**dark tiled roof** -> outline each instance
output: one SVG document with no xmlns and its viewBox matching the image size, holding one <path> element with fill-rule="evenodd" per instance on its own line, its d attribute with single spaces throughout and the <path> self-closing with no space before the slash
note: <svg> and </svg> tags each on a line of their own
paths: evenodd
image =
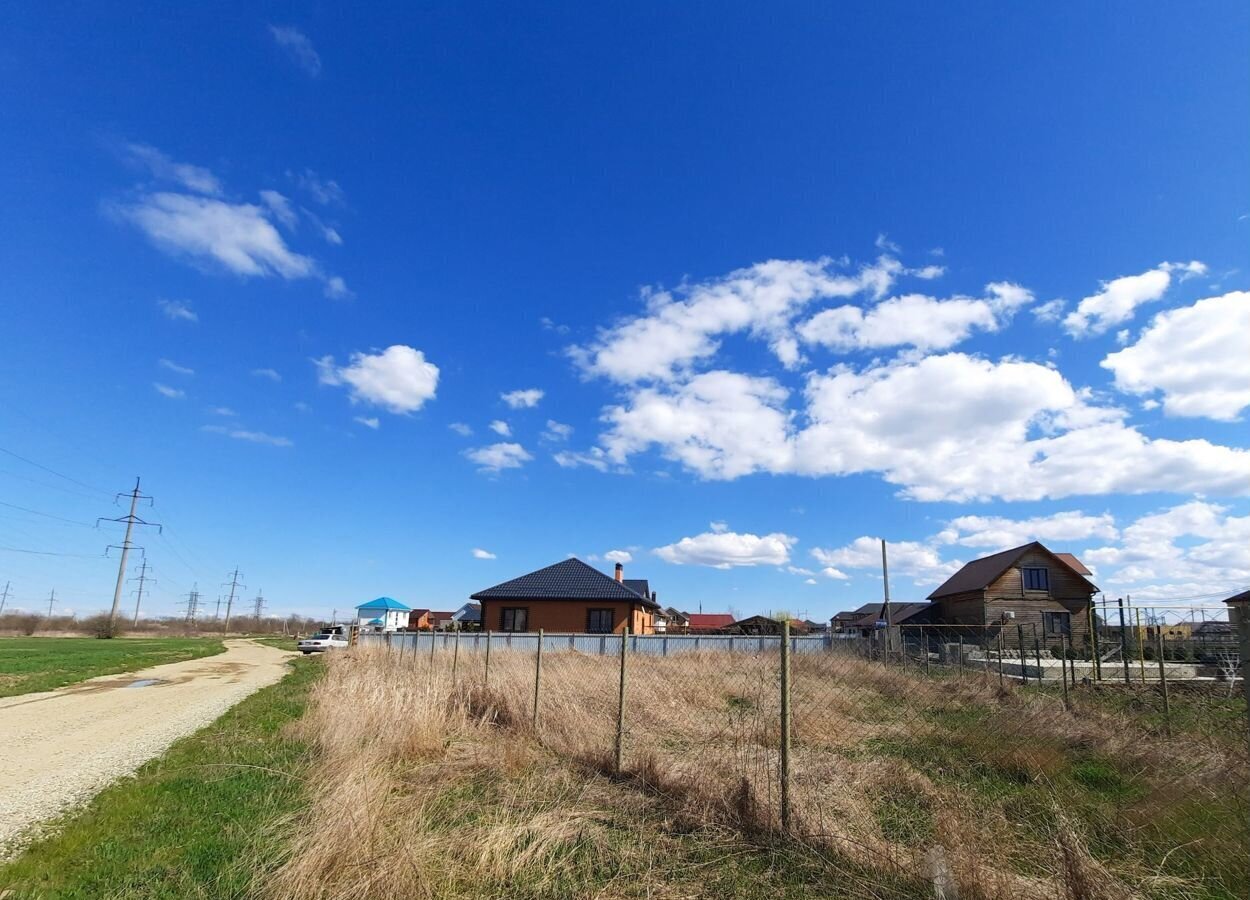
<svg viewBox="0 0 1250 900">
<path fill-rule="evenodd" d="M 1066 560 L 1051 551 L 1039 542 L 1034 542 L 1006 550 L 969 562 L 953 575 L 929 596 L 930 600 L 967 591 L 976 591 L 985 589 L 1017 561 L 1025 552 L 1036 549 L 1054 557 L 1071 568 L 1096 592 L 1097 588 Z"/>
<path fill-rule="evenodd" d="M 1060 552 L 1053 554 L 1058 558 L 1067 564 L 1076 572 L 1084 577 L 1090 576 L 1093 574 L 1074 554 L 1065 552 Z"/>
<path fill-rule="evenodd" d="M 544 600 L 592 600 L 633 602 L 658 610 L 658 605 L 605 574 L 576 558 L 571 558 L 473 594 L 471 600 L 513 599 Z"/>
<path fill-rule="evenodd" d="M 628 588 L 646 599 L 650 599 L 650 591 L 648 579 L 624 579 L 622 583 Z"/>
<path fill-rule="evenodd" d="M 1243 603 L 1250 602 L 1250 590 L 1235 595 L 1222 602 L 1229 603 Z"/>
<path fill-rule="evenodd" d="M 851 623 L 852 627 L 867 628 L 874 627 L 877 621 L 888 621 L 894 625 L 903 623 L 915 616 L 930 609 L 932 605 L 927 602 L 899 602 L 891 601 L 889 605 L 889 618 L 886 617 L 883 602 L 867 605 L 868 612 Z"/>
</svg>

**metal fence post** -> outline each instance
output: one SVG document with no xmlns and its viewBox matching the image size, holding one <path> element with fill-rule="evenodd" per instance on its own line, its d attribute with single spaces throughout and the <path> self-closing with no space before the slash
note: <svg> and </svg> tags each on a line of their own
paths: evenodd
<svg viewBox="0 0 1250 900">
<path fill-rule="evenodd" d="M 1035 658 L 1038 668 L 1037 679 L 1039 683 L 1044 679 L 1044 671 L 1042 665 L 1042 660 L 1040 652 L 1040 641 L 1037 630 L 1036 624 L 1032 623 Z"/>
<path fill-rule="evenodd" d="M 1164 658 L 1164 648 L 1162 630 L 1162 623 L 1157 628 L 1157 653 L 1159 673 L 1164 708 L 1165 722 L 1165 733 L 1170 738 L 1172 733 L 1171 724 L 1170 702 L 1167 683 L 1166 668 Z"/>
<path fill-rule="evenodd" d="M 919 631 L 920 641 L 924 662 L 924 670 L 926 675 L 930 675 L 930 659 L 929 646 L 925 626 L 921 625 Z"/>
<path fill-rule="evenodd" d="M 540 628 L 538 632 L 538 639 L 535 666 L 535 677 L 533 698 L 532 721 L 532 728 L 536 733 L 538 724 L 543 644 L 543 629 Z"/>
<path fill-rule="evenodd" d="M 1065 710 L 1070 708 L 1067 668 L 1069 651 L 1068 636 L 1061 632 L 1061 675 L 1063 695 L 1063 702 Z"/>
<path fill-rule="evenodd" d="M 1017 623 L 1017 629 L 1018 647 L 1020 655 L 1020 664 L 1022 685 L 1028 686 L 1027 660 L 1024 645 L 1023 629 L 1022 624 Z"/>
<path fill-rule="evenodd" d="M 391 652 L 391 643 L 392 633 L 388 632 L 384 632 L 384 640 L 388 657 Z"/>
<path fill-rule="evenodd" d="M 404 653 L 406 642 L 406 634 L 401 634 L 399 657 L 400 661 L 402 661 Z"/>
<path fill-rule="evenodd" d="M 1130 666 L 1127 646 L 1127 631 L 1123 598 L 1118 598 L 1120 629 L 1120 640 L 1123 674 L 1124 681 L 1126 685 L 1131 683 Z"/>
<path fill-rule="evenodd" d="M 1087 608 L 1088 612 L 1090 635 L 1089 639 L 1091 650 L 1091 661 L 1093 665 L 1094 682 L 1100 682 L 1102 678 L 1100 652 L 1097 623 L 1098 619 L 1092 600 Z"/>
<path fill-rule="evenodd" d="M 958 677 L 962 682 L 964 671 L 964 639 L 962 635 L 959 636 Z"/>
<path fill-rule="evenodd" d="M 488 688 L 489 682 L 489 673 L 492 631 L 488 630 L 486 633 L 484 665 L 484 677 L 483 686 Z"/>
<path fill-rule="evenodd" d="M 624 724 L 626 689 L 626 668 L 629 628 L 628 623 L 622 631 L 620 652 L 619 671 L 618 705 L 615 741 L 615 757 L 614 762 L 615 772 L 619 775 L 623 769 L 624 745 Z"/>
<path fill-rule="evenodd" d="M 458 657 L 460 640 L 460 631 L 458 627 L 454 632 L 453 649 L 452 678 L 454 688 L 457 682 Z"/>
<path fill-rule="evenodd" d="M 1238 635 L 1239 651 L 1239 667 L 1242 678 L 1243 695 L 1246 701 L 1247 719 L 1247 740 L 1250 741 L 1250 604 L 1244 601 L 1229 604 L 1229 619 L 1235 623 Z"/>
<path fill-rule="evenodd" d="M 1144 686 L 1146 680 L 1144 650 L 1144 635 L 1141 625 L 1141 610 L 1139 608 L 1134 611 L 1136 615 L 1136 629 L 1135 633 L 1138 659 L 1139 663 L 1139 673 L 1141 682 Z"/>
<path fill-rule="evenodd" d="M 1000 626 L 998 633 L 998 671 L 1000 686 L 1001 689 L 1004 684 L 1004 668 L 1003 664 L 1004 644 L 1003 630 Z"/>
<path fill-rule="evenodd" d="M 783 831 L 788 831 L 790 827 L 790 752 L 791 722 L 790 673 L 790 630 L 788 621 L 782 623 L 780 670 L 781 705 L 780 716 L 781 735 L 780 750 L 780 806 L 781 826 Z"/>
</svg>

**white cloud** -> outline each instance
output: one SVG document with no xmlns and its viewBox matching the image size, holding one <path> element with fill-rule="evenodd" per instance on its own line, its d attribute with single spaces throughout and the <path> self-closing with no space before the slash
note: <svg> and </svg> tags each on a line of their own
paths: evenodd
<svg viewBox="0 0 1250 900">
<path fill-rule="evenodd" d="M 282 26 L 270 25 L 269 30 L 277 45 L 283 49 L 294 63 L 307 75 L 315 78 L 320 74 L 322 66 L 321 60 L 311 41 L 302 31 L 292 26 Z"/>
<path fill-rule="evenodd" d="M 546 424 L 546 428 L 542 433 L 543 439 L 553 442 L 559 442 L 567 440 L 572 434 L 574 430 L 573 426 L 561 423 L 555 420 L 549 419 Z"/>
<path fill-rule="evenodd" d="M 185 391 L 168 386 L 158 382 L 153 384 L 154 389 L 160 394 L 168 398 L 175 399 L 180 399 L 185 397 Z"/>
<path fill-rule="evenodd" d="M 911 576 L 919 583 L 939 582 L 955 572 L 963 563 L 943 560 L 940 553 L 930 544 L 910 541 L 889 541 L 887 545 L 888 562 L 891 575 L 897 574 Z M 879 537 L 861 536 L 848 544 L 835 549 L 813 548 L 810 554 L 824 566 L 870 571 L 880 574 L 882 565 L 881 541 Z M 847 577 L 837 568 L 833 568 L 838 574 L 830 577 Z"/>
<path fill-rule="evenodd" d="M 713 533 L 723 533 L 728 531 L 728 524 L 723 521 L 714 521 L 709 523 L 709 530 Z"/>
<path fill-rule="evenodd" d="M 344 204 L 344 192 L 338 183 L 332 179 L 324 179 L 311 169 L 306 168 L 301 172 L 286 171 L 287 177 L 291 179 L 317 203 L 323 206 L 334 206 Z"/>
<path fill-rule="evenodd" d="M 844 366 L 808 377 L 803 420 L 788 408 L 789 392 L 774 380 L 721 371 L 704 373 L 675 386 L 635 389 L 625 404 L 607 408 L 602 415 L 609 429 L 600 437 L 609 462 L 624 466 L 630 456 L 652 447 L 707 479 L 731 479 L 756 472 L 789 473 L 819 476 L 878 472 L 910 497 L 926 501 L 987 499 L 1032 500 L 1075 495 L 1156 491 L 1250 493 L 1250 452 L 1197 440 L 1151 439 L 1124 423 L 1125 411 L 1092 403 L 1088 392 L 1074 389 L 1055 368 L 1016 360 L 990 361 L 953 353 L 914 360 L 902 359 L 857 370 Z"/>
<path fill-rule="evenodd" d="M 745 332 L 767 341 L 774 354 L 788 368 L 801 362 L 797 341 L 791 331 L 791 319 L 805 306 L 816 299 L 845 298 L 864 293 L 880 298 L 903 268 L 897 260 L 883 256 L 874 264 L 863 266 L 854 275 L 834 271 L 834 260 L 773 260 L 738 270 L 721 278 L 682 286 L 674 291 L 647 289 L 642 293 L 648 308 L 646 315 L 627 319 L 600 332 L 594 343 L 572 350 L 573 356 L 586 371 L 626 384 L 650 380 L 670 380 L 689 371 L 692 366 L 716 354 L 719 336 Z"/>
<path fill-rule="evenodd" d="M 902 249 L 900 245 L 890 240 L 885 233 L 878 233 L 874 243 L 875 247 L 880 250 L 896 254 L 901 253 Z"/>
<path fill-rule="evenodd" d="M 1067 304 L 1065 300 L 1057 298 L 1039 304 L 1031 308 L 1031 312 L 1039 322 L 1048 323 L 1056 322 L 1060 320 Z"/>
<path fill-rule="evenodd" d="M 125 144 L 125 154 L 132 162 L 142 166 L 156 179 L 175 183 L 186 189 L 202 194 L 215 195 L 221 193 L 222 187 L 215 175 L 206 168 L 174 161 L 163 152 L 153 146 L 137 143 Z"/>
<path fill-rule="evenodd" d="M 1043 542 L 1069 542 L 1094 538 L 1115 539 L 1119 535 L 1113 516 L 1107 512 L 1093 516 L 1076 510 L 1022 519 L 1014 519 L 998 516 L 965 516 L 952 519 L 938 538 L 944 543 L 952 543 L 967 547 L 985 548 L 997 551 L 1017 546 L 1036 540 Z"/>
<path fill-rule="evenodd" d="M 315 361 L 319 372 L 319 380 L 323 385 L 348 385 L 352 402 L 369 402 L 397 414 L 417 411 L 429 400 L 435 398 L 439 375 L 439 368 L 426 360 L 423 352 L 404 345 L 392 345 L 381 352 L 373 354 L 353 353 L 349 366 L 336 366 L 332 356 L 327 356 Z"/>
<path fill-rule="evenodd" d="M 610 467 L 606 452 L 602 448 L 594 447 L 585 452 L 561 451 L 553 454 L 553 458 L 560 467 L 565 468 L 589 467 L 605 473 Z"/>
<path fill-rule="evenodd" d="M 479 466 L 479 470 L 488 473 L 494 474 L 506 469 L 518 468 L 534 458 L 518 443 L 506 443 L 502 442 L 474 449 L 465 452 L 465 456 Z"/>
<path fill-rule="evenodd" d="M 544 391 L 536 388 L 520 389 L 501 394 L 501 398 L 511 409 L 533 408 L 540 402 L 544 395 Z"/>
<path fill-rule="evenodd" d="M 789 562 L 790 549 L 797 542 L 797 538 L 780 532 L 760 536 L 748 533 L 737 533 L 728 531 L 714 532 L 709 531 L 692 537 L 685 537 L 675 543 L 654 549 L 653 553 L 669 563 L 707 566 L 720 569 L 728 569 L 733 567 L 765 565 L 782 566 Z"/>
<path fill-rule="evenodd" d="M 252 376 L 266 379 L 275 382 L 282 382 L 282 375 L 273 368 L 256 368 L 249 371 Z"/>
<path fill-rule="evenodd" d="M 324 288 L 324 292 L 325 296 L 331 299 L 350 299 L 355 296 L 354 292 L 347 286 L 343 278 L 339 276 L 330 276 L 325 279 Z"/>
<path fill-rule="evenodd" d="M 497 434 L 504 437 L 511 436 L 511 429 L 508 423 L 502 420 L 494 420 L 490 422 L 488 427 Z"/>
<path fill-rule="evenodd" d="M 623 550 L 612 550 L 604 553 L 603 558 L 607 561 L 615 563 L 619 563 L 623 565 L 631 562 L 633 557 L 630 552 Z"/>
<path fill-rule="evenodd" d="M 356 416 L 358 417 L 354 417 L 354 421 L 364 426 L 374 430 L 380 429 L 380 420 L 376 417 Z"/>
<path fill-rule="evenodd" d="M 280 447 L 288 447 L 293 446 L 293 442 L 285 437 L 271 435 L 266 433 L 216 425 L 205 425 L 201 430 L 212 433 L 221 434 L 236 440 L 240 440 L 248 442 Z"/>
<path fill-rule="evenodd" d="M 184 302 L 161 299 L 157 301 L 160 308 L 167 318 L 176 321 L 187 321 L 198 324 L 199 319 L 198 314 L 193 311 L 189 304 Z"/>
<path fill-rule="evenodd" d="M 1161 299 L 1171 284 L 1173 273 L 1179 273 L 1180 278 L 1206 273 L 1206 266 L 1197 260 L 1186 263 L 1164 263 L 1142 274 L 1121 277 L 1102 283 L 1100 291 L 1081 300 L 1076 309 L 1064 318 L 1064 328 L 1075 337 L 1086 337 L 1104 333 L 1114 326 L 1129 320 L 1139 305 Z"/>
<path fill-rule="evenodd" d="M 942 277 L 946 272 L 946 267 L 939 265 L 928 265 L 919 268 L 906 270 L 908 275 L 924 280 L 932 280 Z"/>
<path fill-rule="evenodd" d="M 259 192 L 260 197 L 269 209 L 275 219 L 288 228 L 294 230 L 298 224 L 298 218 L 288 198 L 277 191 L 267 189 Z"/>
<path fill-rule="evenodd" d="M 1114 373 L 1117 389 L 1139 395 L 1161 391 L 1164 412 L 1174 416 L 1204 417 L 1233 422 L 1250 403 L 1250 353 L 1247 344 L 1250 333 L 1250 292 L 1235 292 L 1200 300 L 1193 305 L 1159 313 L 1134 345 L 1107 356 L 1100 365 Z"/>
<path fill-rule="evenodd" d="M 480 548 L 474 548 L 472 551 L 472 556 L 477 559 L 484 560 L 493 560 L 497 558 L 496 554 Z"/>
<path fill-rule="evenodd" d="M 231 408 L 223 406 L 215 406 L 208 409 L 209 414 L 226 417 L 233 417 L 237 416 L 237 412 Z"/>
<path fill-rule="evenodd" d="M 851 304 L 821 311 L 796 329 L 806 343 L 818 344 L 838 350 L 867 349 L 907 345 L 923 350 L 945 349 L 968 338 L 975 331 L 995 332 L 1010 319 L 1015 310 L 1032 299 L 1030 292 L 1015 285 L 996 283 L 987 286 L 987 298 L 956 297 L 945 300 L 918 294 L 893 297 L 866 309 Z"/>
<path fill-rule="evenodd" d="M 198 261 L 209 261 L 241 276 L 279 276 L 285 279 L 298 279 L 316 276 L 318 271 L 315 261 L 290 249 L 260 206 L 244 203 L 231 203 L 212 198 L 165 192 L 139 195 L 132 203 L 115 205 L 113 209 L 119 217 L 138 226 L 160 249 Z"/>
<path fill-rule="evenodd" d="M 448 428 L 457 434 L 463 437 L 467 437 L 473 435 L 473 429 L 465 423 L 459 422 L 453 422 L 448 425 Z"/>
<path fill-rule="evenodd" d="M 158 362 L 159 366 L 177 374 L 189 376 L 196 374 L 193 369 L 178 364 L 166 358 L 161 358 Z"/>
<path fill-rule="evenodd" d="M 813 578 L 808 578 L 803 582 L 808 585 L 817 585 L 818 581 Z"/>
</svg>

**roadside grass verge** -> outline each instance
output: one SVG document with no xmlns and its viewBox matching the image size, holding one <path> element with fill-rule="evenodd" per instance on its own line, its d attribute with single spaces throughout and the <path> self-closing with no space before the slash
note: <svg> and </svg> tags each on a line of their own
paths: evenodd
<svg viewBox="0 0 1250 900">
<path fill-rule="evenodd" d="M 117 638 L 104 640 L 88 637 L 20 637 L 16 638 L 0 638 L 0 697 L 52 690 L 99 676 L 127 672 L 160 664 L 180 662 L 222 653 L 225 645 L 218 639 L 188 638 Z"/>
<path fill-rule="evenodd" d="M 254 693 L 208 727 L 175 743 L 165 755 L 146 764 L 133 776 L 105 790 L 83 809 L 69 814 L 15 860 L 0 868 L 0 895 L 16 898 L 171 898 L 241 898 L 250 896 L 252 882 L 275 856 L 280 835 L 269 826 L 300 805 L 307 754 L 305 745 L 285 729 L 303 713 L 310 688 L 324 669 L 317 660 L 294 659 L 291 672 L 282 681 Z"/>
</svg>

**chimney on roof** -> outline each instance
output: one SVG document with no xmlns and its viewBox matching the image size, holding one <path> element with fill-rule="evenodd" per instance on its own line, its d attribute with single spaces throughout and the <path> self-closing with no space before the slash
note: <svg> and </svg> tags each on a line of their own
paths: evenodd
<svg viewBox="0 0 1250 900">
<path fill-rule="evenodd" d="M 615 579 L 618 583 L 623 581 L 623 567 L 622 563 L 618 562 L 615 566 Z"/>
<path fill-rule="evenodd" d="M 654 602 L 658 604 L 658 593 L 652 590 L 650 599 Z"/>
</svg>

